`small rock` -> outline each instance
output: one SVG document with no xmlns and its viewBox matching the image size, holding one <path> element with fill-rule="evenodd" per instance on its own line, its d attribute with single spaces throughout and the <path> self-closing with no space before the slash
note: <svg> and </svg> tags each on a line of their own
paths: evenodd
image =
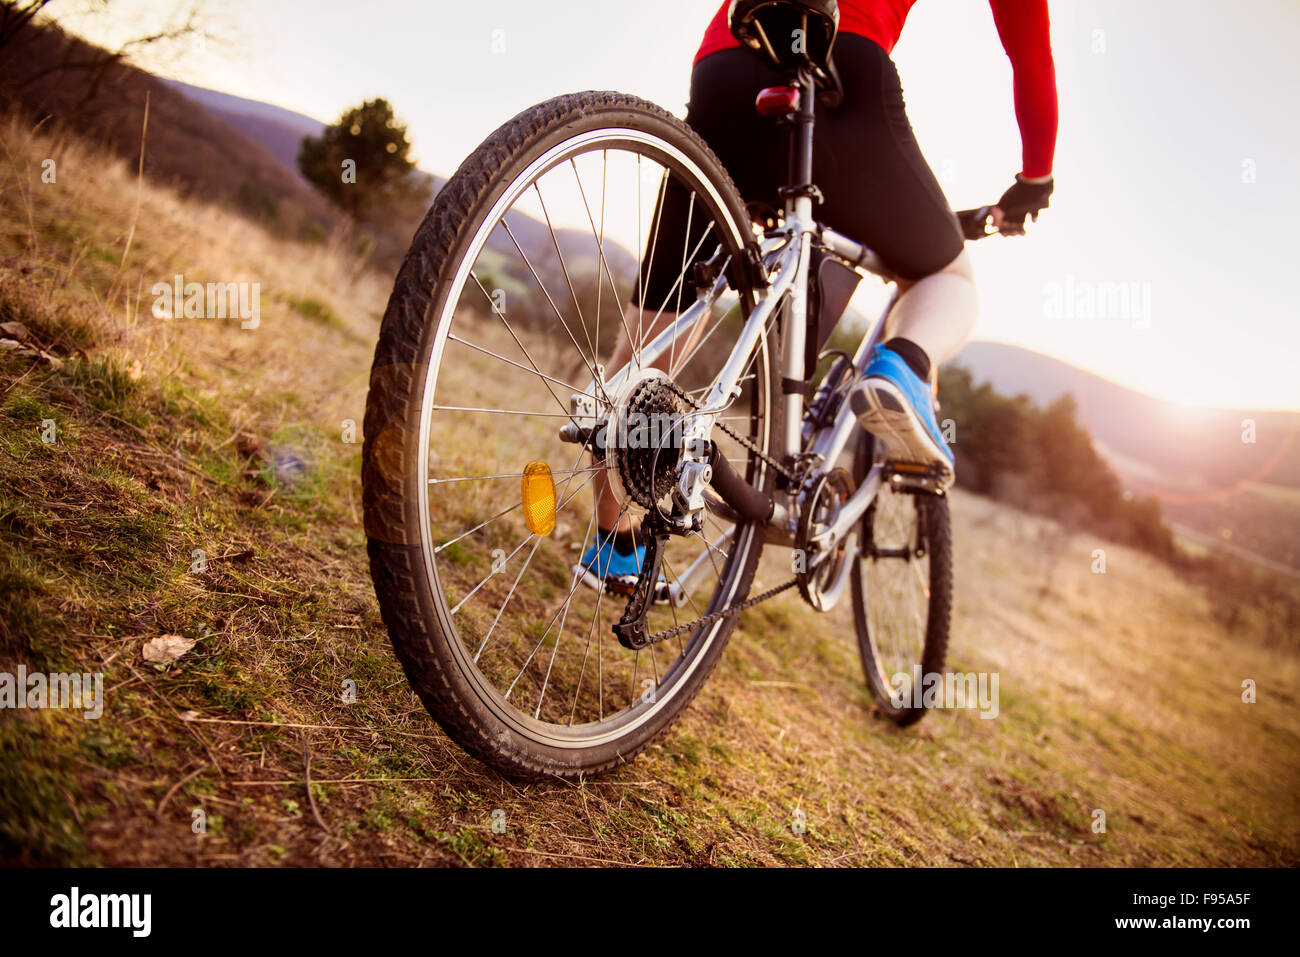
<svg viewBox="0 0 1300 957">
<path fill-rule="evenodd" d="M 30 339 L 30 334 L 26 327 L 20 322 L 13 321 L 9 322 L 0 323 L 0 337 L 25 342 Z"/>
</svg>

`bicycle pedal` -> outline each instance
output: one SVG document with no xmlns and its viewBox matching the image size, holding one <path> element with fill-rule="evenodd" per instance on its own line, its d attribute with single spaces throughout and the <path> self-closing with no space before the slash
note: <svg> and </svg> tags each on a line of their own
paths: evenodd
<svg viewBox="0 0 1300 957">
<path fill-rule="evenodd" d="M 626 598 L 634 594 L 638 578 L 633 575 L 611 576 L 603 579 L 590 569 L 579 564 L 571 566 L 571 571 L 579 577 L 581 584 L 599 593 Z M 655 584 L 653 604 L 657 605 L 668 604 L 671 600 L 671 589 L 668 582 L 661 580 Z"/>
<path fill-rule="evenodd" d="M 918 491 L 933 494 L 942 494 L 952 483 L 953 477 L 951 471 L 937 466 L 918 463 L 898 461 L 887 463 L 884 472 L 884 482 L 897 490 Z"/>
</svg>

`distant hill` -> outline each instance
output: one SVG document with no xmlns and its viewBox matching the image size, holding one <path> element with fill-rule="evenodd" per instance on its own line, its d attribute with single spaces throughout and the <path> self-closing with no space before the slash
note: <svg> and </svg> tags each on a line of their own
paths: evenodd
<svg viewBox="0 0 1300 957">
<path fill-rule="evenodd" d="M 1081 420 L 1118 471 L 1144 484 L 1158 484 L 1164 491 L 1193 493 L 1230 487 L 1246 480 L 1300 488 L 1300 413 L 1227 409 L 1191 410 L 1128 388 L 1056 358 L 1011 344 L 978 341 L 968 344 L 953 361 L 970 369 L 977 381 L 988 381 L 999 391 L 1009 395 L 1024 393 L 1043 406 L 1066 393 L 1074 395 Z M 1244 419 L 1254 419 L 1256 443 L 1249 444 L 1242 441 Z"/>
<path fill-rule="evenodd" d="M 1025 394 L 1042 406 L 1069 392 L 1075 399 L 1080 420 L 1093 436 L 1096 450 L 1104 456 L 1129 490 L 1156 498 L 1179 534 L 1199 545 L 1216 543 L 1241 556 L 1254 555 L 1267 565 L 1300 569 L 1300 413 L 1225 409 L 1189 410 L 1125 387 L 1053 357 L 1008 344 L 973 341 L 953 361 L 970 369 L 976 381 L 989 381 L 997 391 L 1008 395 Z M 1243 421 L 1254 420 L 1256 443 L 1243 443 Z"/>
<path fill-rule="evenodd" d="M 162 81 L 203 105 L 208 111 L 245 135 L 263 145 L 285 168 L 298 175 L 296 160 L 301 141 L 306 136 L 319 137 L 326 124 L 309 116 L 270 104 L 204 88 L 173 80 Z"/>
<path fill-rule="evenodd" d="M 291 173 L 305 183 L 298 171 L 297 157 L 302 137 L 318 137 L 325 128 L 325 123 L 300 113 L 270 104 L 176 81 L 164 81 L 248 137 L 259 142 Z M 545 278 L 549 279 L 554 250 L 550 230 L 545 223 L 515 211 L 507 216 L 514 236 Z M 577 262 L 594 274 L 597 257 L 595 242 L 589 231 L 562 228 L 556 230 L 556 239 L 568 263 Z M 497 231 L 489 242 L 489 248 L 501 253 L 510 264 L 509 271 L 525 287 L 531 280 L 512 243 L 504 231 Z M 627 279 L 634 275 L 636 261 L 631 252 L 615 243 L 607 243 L 605 250 L 606 260 L 616 277 Z M 395 224 L 395 231 L 404 233 L 405 240 L 425 211 L 410 210 L 409 223 Z M 417 174 L 430 180 L 433 195 L 445 184 L 447 178 L 419 170 Z M 554 275 L 555 280 L 563 282 L 563 275 Z"/>
</svg>

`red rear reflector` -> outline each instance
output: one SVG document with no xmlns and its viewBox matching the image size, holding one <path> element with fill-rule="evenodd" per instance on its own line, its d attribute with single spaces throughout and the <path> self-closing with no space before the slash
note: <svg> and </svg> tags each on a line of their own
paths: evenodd
<svg viewBox="0 0 1300 957">
<path fill-rule="evenodd" d="M 799 88 L 788 86 L 781 86 L 762 89 L 757 96 L 755 103 L 756 111 L 763 116 L 785 115 L 797 110 L 799 105 Z"/>
</svg>

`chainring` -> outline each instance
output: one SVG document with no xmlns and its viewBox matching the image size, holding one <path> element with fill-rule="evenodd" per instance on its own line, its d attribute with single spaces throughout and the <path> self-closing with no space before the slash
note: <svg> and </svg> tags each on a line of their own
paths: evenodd
<svg viewBox="0 0 1300 957">
<path fill-rule="evenodd" d="M 853 494 L 855 487 L 849 472 L 843 468 L 836 468 L 820 476 L 809 491 L 799 521 L 795 547 L 803 557 L 802 567 L 796 574 L 799 590 L 805 601 L 820 612 L 830 611 L 842 595 L 856 550 L 857 529 L 850 532 L 835 547 L 831 554 L 821 556 L 813 536 L 818 526 L 826 527 L 833 523 L 843 505 Z"/>
</svg>

